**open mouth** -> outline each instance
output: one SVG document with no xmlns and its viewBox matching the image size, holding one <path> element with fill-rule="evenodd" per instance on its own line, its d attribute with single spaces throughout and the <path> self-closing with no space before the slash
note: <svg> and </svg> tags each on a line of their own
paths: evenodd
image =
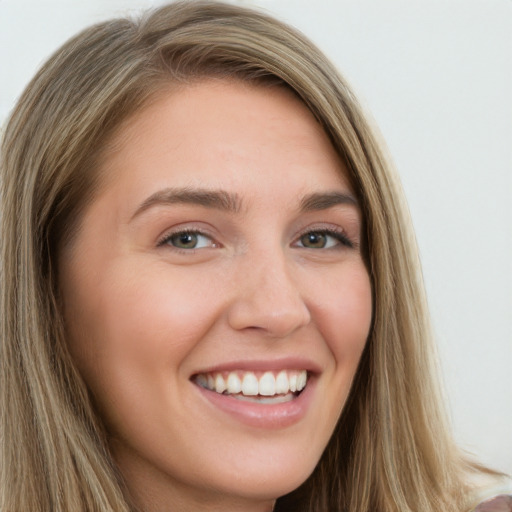
<svg viewBox="0 0 512 512">
<path fill-rule="evenodd" d="M 281 370 L 277 372 L 270 371 L 260 372 L 236 370 L 235 371 L 223 372 L 202 373 L 194 375 L 192 379 L 198 386 L 222 395 L 228 395 L 240 400 L 255 402 L 262 404 L 284 403 L 293 400 L 306 387 L 309 373 L 305 370 Z"/>
</svg>

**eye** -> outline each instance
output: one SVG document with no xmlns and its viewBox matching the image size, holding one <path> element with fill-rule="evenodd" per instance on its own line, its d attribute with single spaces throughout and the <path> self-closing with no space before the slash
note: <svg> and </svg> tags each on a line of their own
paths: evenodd
<svg viewBox="0 0 512 512">
<path fill-rule="evenodd" d="M 157 244 L 160 246 L 167 245 L 184 250 L 199 249 L 209 247 L 215 247 L 216 245 L 210 237 L 198 231 L 193 231 L 187 230 L 173 233 L 167 236 Z"/>
<path fill-rule="evenodd" d="M 297 243 L 302 247 L 310 249 L 331 249 L 340 246 L 353 247 L 352 243 L 343 233 L 332 230 L 322 230 L 309 231 L 300 236 Z"/>
</svg>

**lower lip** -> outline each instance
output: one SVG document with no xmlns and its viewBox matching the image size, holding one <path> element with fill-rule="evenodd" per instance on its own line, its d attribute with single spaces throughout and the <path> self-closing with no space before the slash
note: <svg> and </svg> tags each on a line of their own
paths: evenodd
<svg viewBox="0 0 512 512">
<path fill-rule="evenodd" d="M 194 384 L 204 398 L 211 404 L 218 409 L 244 424 L 257 428 L 278 429 L 288 427 L 300 421 L 306 414 L 311 405 L 315 385 L 314 378 L 309 377 L 307 384 L 303 391 L 291 401 L 282 403 L 270 404 L 251 402 L 240 400 L 229 395 L 220 394 L 210 390 L 201 387 Z"/>
</svg>

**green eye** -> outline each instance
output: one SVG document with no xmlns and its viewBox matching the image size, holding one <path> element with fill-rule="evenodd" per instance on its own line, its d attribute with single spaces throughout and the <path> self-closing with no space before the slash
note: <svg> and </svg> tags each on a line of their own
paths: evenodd
<svg viewBox="0 0 512 512">
<path fill-rule="evenodd" d="M 190 248 L 195 248 L 197 244 L 198 240 L 198 235 L 194 233 L 179 233 L 172 236 L 170 241 L 175 247 L 187 249 Z"/>
<path fill-rule="evenodd" d="M 300 242 L 305 248 L 321 249 L 326 247 L 328 241 L 328 237 L 325 233 L 319 232 L 312 232 L 304 234 L 300 238 Z"/>
<path fill-rule="evenodd" d="M 353 247 L 352 243 L 343 233 L 329 230 L 319 230 L 317 231 L 310 231 L 301 235 L 298 241 L 299 246 L 309 249 L 329 249 L 343 246 L 348 247 Z"/>
<path fill-rule="evenodd" d="M 180 249 L 197 249 L 215 246 L 211 239 L 207 236 L 198 232 L 186 231 L 181 232 L 173 233 L 162 242 L 161 245 L 168 245 Z"/>
</svg>

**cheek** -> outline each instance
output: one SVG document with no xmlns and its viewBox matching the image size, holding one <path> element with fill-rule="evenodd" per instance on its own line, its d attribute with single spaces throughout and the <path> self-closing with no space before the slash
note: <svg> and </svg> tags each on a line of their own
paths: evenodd
<svg viewBox="0 0 512 512">
<path fill-rule="evenodd" d="M 318 325 L 327 344 L 334 357 L 335 364 L 344 368 L 351 374 L 355 370 L 369 334 L 372 318 L 372 290 L 369 276 L 362 262 L 358 262 L 349 266 L 328 282 L 323 291 L 322 297 L 317 300 L 317 309 Z"/>
<path fill-rule="evenodd" d="M 191 280 L 186 272 L 171 275 L 150 265 L 141 265 L 135 261 L 117 261 L 103 274 L 94 278 L 90 275 L 78 273 L 74 281 L 72 293 L 67 293 L 66 314 L 70 349 L 83 377 L 104 410 L 112 410 L 112 403 L 134 402 L 140 398 L 146 400 L 148 396 L 162 399 L 161 390 L 173 385 L 180 375 L 180 365 L 209 329 L 215 317 L 215 303 L 208 290 L 193 284 L 202 280 Z"/>
</svg>

